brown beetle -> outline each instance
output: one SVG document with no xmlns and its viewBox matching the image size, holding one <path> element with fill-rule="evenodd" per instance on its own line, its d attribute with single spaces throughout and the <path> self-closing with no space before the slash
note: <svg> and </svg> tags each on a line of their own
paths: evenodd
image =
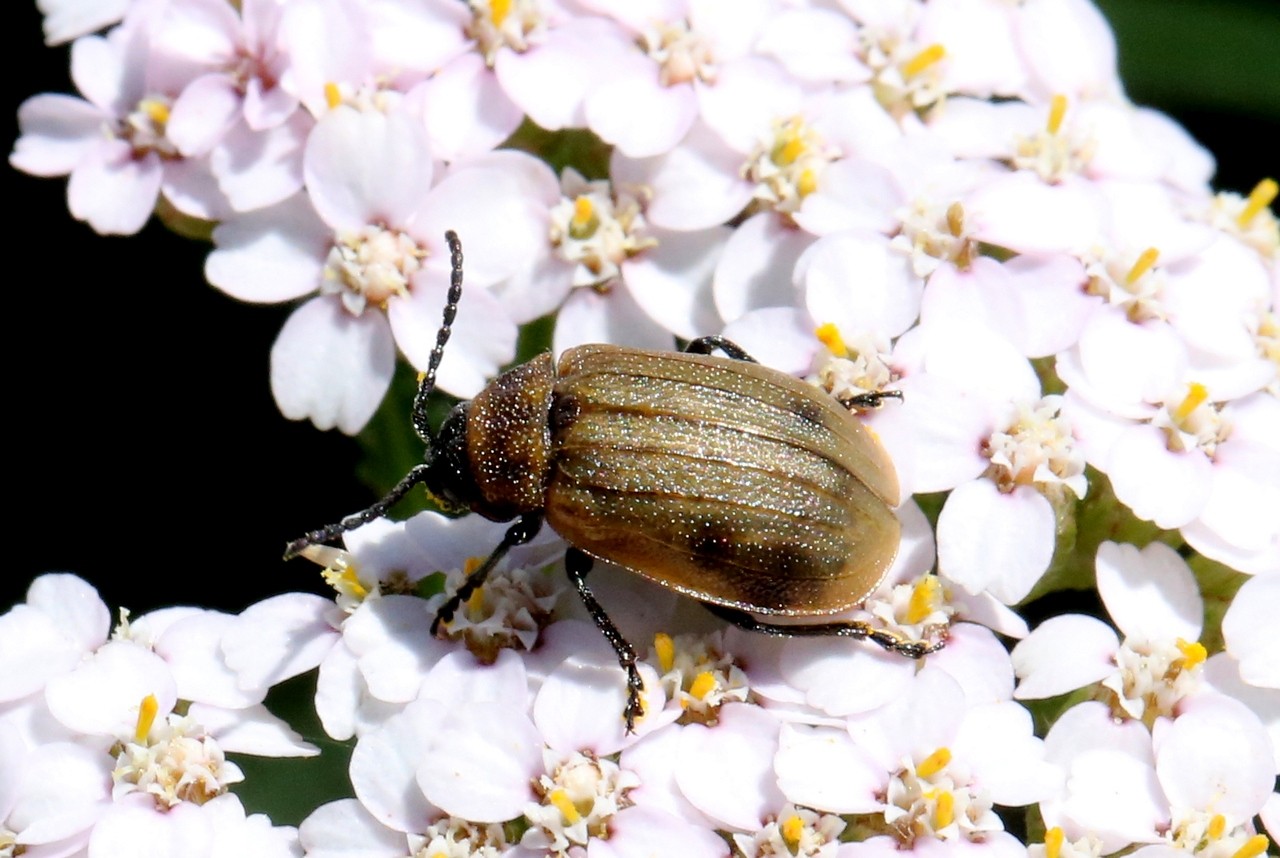
<svg viewBox="0 0 1280 858">
<path fill-rule="evenodd" d="M 704 603 L 715 613 L 748 630 L 783 636 L 842 636 L 872 640 L 889 650 L 917 659 L 942 647 L 855 622 L 778 625 L 751 616 L 824 617 L 857 606 L 880 584 L 896 554 L 900 538 L 898 480 L 888 455 L 845 406 L 875 407 L 898 392 L 868 394 L 845 403 L 802 381 L 757 363 L 739 347 L 720 337 L 700 337 L 683 352 L 657 352 L 606 345 L 585 345 L 565 351 L 557 365 L 547 353 L 500 375 L 472 400 L 458 403 L 435 434 L 427 423 L 426 404 L 462 292 L 462 252 L 456 233 L 448 232 L 453 277 L 441 329 L 413 405 L 413 425 L 427 446 L 425 458 L 382 499 L 369 508 L 292 542 L 285 557 L 385 515 L 414 485 L 421 484 L 446 503 L 501 522 L 516 519 L 498 546 L 439 609 L 432 630 L 448 622 L 510 548 L 532 540 L 544 522 L 570 544 L 565 563 L 570 579 L 628 675 L 629 696 L 625 714 L 629 730 L 642 710 L 635 652 L 596 601 L 585 580 L 594 558 L 609 561 Z M 709 355 L 716 348 L 730 357 Z"/>
</svg>

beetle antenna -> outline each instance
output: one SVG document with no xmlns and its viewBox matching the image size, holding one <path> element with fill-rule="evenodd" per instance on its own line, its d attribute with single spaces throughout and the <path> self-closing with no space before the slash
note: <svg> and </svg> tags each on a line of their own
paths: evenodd
<svg viewBox="0 0 1280 858">
<path fill-rule="evenodd" d="M 431 451 L 435 438 L 428 421 L 427 402 L 435 386 L 437 371 L 443 355 L 444 348 L 451 334 L 451 327 L 455 319 L 463 285 L 463 255 L 460 241 L 456 232 L 449 230 L 444 235 L 450 251 L 451 269 L 450 285 L 444 310 L 442 325 L 438 332 L 436 344 L 430 356 L 427 370 L 422 374 L 412 407 L 412 421 L 415 431 Z"/>
</svg>

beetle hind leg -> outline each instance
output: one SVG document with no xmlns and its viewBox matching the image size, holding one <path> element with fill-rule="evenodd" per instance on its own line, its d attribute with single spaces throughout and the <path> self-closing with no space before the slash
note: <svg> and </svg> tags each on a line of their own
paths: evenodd
<svg viewBox="0 0 1280 858">
<path fill-rule="evenodd" d="M 636 653 L 634 649 L 617 628 L 592 593 L 585 579 L 593 565 L 593 560 L 581 550 L 571 548 L 566 552 L 565 563 L 567 574 L 596 625 L 614 650 L 620 665 L 627 675 L 628 696 L 624 714 L 628 733 L 633 733 L 636 719 L 644 715 L 644 705 L 642 700 L 643 682 L 638 670 Z"/>
<path fill-rule="evenodd" d="M 684 351 L 688 353 L 709 355 L 717 349 L 721 351 L 731 359 L 755 363 L 759 362 L 747 352 L 735 343 L 721 336 L 711 335 L 697 338 L 689 342 Z"/>
<path fill-rule="evenodd" d="M 860 394 L 838 400 L 843 406 L 849 409 L 877 409 L 881 407 L 886 399 L 895 399 L 903 402 L 903 393 L 898 390 L 887 390 Z"/>
<path fill-rule="evenodd" d="M 916 660 L 943 649 L 945 643 L 942 639 L 933 642 L 910 639 L 889 630 L 877 628 L 861 621 L 850 621 L 810 624 L 777 624 L 760 621 L 747 612 L 708 603 L 702 603 L 711 613 L 747 631 L 778 637 L 843 637 L 861 640 L 870 640 L 888 651 Z"/>
</svg>

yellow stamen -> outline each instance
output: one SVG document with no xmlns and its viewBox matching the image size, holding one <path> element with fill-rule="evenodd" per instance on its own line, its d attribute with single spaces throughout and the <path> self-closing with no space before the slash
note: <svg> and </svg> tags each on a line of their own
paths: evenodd
<svg viewBox="0 0 1280 858">
<path fill-rule="evenodd" d="M 779 828 L 782 837 L 785 843 L 793 854 L 798 852 L 799 845 L 804 826 L 803 820 L 797 815 L 793 814 L 783 821 Z"/>
<path fill-rule="evenodd" d="M 1215 814 L 1210 819 L 1207 830 L 1208 838 L 1214 840 L 1221 838 L 1226 828 L 1226 818 L 1221 814 Z"/>
<path fill-rule="evenodd" d="M 567 824 L 572 825 L 580 821 L 582 817 L 578 810 L 564 789 L 555 789 L 548 797 L 550 802 L 562 815 Z"/>
<path fill-rule="evenodd" d="M 572 226 L 579 229 L 585 227 L 591 220 L 594 214 L 594 207 L 590 198 L 584 195 L 576 198 L 574 202 L 574 213 L 572 217 Z"/>
<path fill-rule="evenodd" d="M 464 575 L 468 576 L 476 570 L 481 564 L 483 562 L 481 558 L 473 556 L 468 558 L 464 563 L 463 571 Z"/>
<path fill-rule="evenodd" d="M 1065 837 L 1063 829 L 1056 826 L 1047 831 L 1044 838 L 1045 852 L 1045 858 L 1059 858 Z"/>
<path fill-rule="evenodd" d="M 941 596 L 941 589 L 937 577 L 933 575 L 926 575 L 913 587 L 906 614 L 906 623 L 913 624 L 921 622 L 933 612 Z"/>
<path fill-rule="evenodd" d="M 955 811 L 954 804 L 954 795 L 950 792 L 943 792 L 938 796 L 934 814 L 934 825 L 935 831 L 946 827 L 952 824 L 954 820 Z"/>
<path fill-rule="evenodd" d="M 143 101 L 141 105 L 145 113 L 151 121 L 157 125 L 162 126 L 166 124 L 170 115 L 169 109 L 164 103 L 157 100 L 148 99 Z"/>
<path fill-rule="evenodd" d="M 838 327 L 832 323 L 825 323 L 815 329 L 815 337 L 834 355 L 844 358 L 848 353 L 848 349 L 841 336 Z"/>
<path fill-rule="evenodd" d="M 329 82 L 324 85 L 324 93 L 327 106 L 331 109 L 338 107 L 342 102 L 342 98 L 340 90 L 337 84 L 333 82 Z"/>
<path fill-rule="evenodd" d="M 662 673 L 668 673 L 674 666 L 675 649 L 673 640 L 669 634 L 658 632 L 654 638 L 654 650 Z"/>
<path fill-rule="evenodd" d="M 145 743 L 158 713 L 158 701 L 154 695 L 150 694 L 143 698 L 140 704 L 138 717 L 135 728 L 134 741 L 138 743 Z"/>
<path fill-rule="evenodd" d="M 1267 851 L 1269 844 L 1269 840 L 1265 835 L 1257 834 L 1252 837 L 1239 849 L 1233 854 L 1232 858 L 1256 858 Z"/>
<path fill-rule="evenodd" d="M 1134 284 L 1153 267 L 1158 258 L 1159 253 L 1156 248 L 1152 247 L 1142 252 L 1129 271 L 1126 276 L 1126 284 L 1130 286 Z"/>
<path fill-rule="evenodd" d="M 951 759 L 951 753 L 947 747 L 940 747 L 917 765 L 916 772 L 919 777 L 928 778 L 937 774 L 947 766 Z"/>
<path fill-rule="evenodd" d="M 910 78 L 915 76 L 942 60 L 947 55 L 944 48 L 940 43 L 935 43 L 922 50 L 901 66 L 904 77 Z"/>
<path fill-rule="evenodd" d="M 341 582 L 349 593 L 358 599 L 363 600 L 368 595 L 368 591 L 358 580 L 356 569 L 352 566 L 342 571 L 338 577 Z"/>
<path fill-rule="evenodd" d="M 1068 105 L 1068 100 L 1065 95 L 1059 94 L 1055 94 L 1051 101 L 1049 117 L 1046 127 L 1049 134 L 1056 135 L 1060 130 Z"/>
<path fill-rule="evenodd" d="M 511 0 L 491 0 L 490 9 L 490 18 L 495 27 L 501 27 L 511 10 Z"/>
<path fill-rule="evenodd" d="M 963 234 L 964 228 L 964 210 L 962 204 L 958 202 L 954 202 L 948 208 L 946 212 L 946 218 L 948 230 L 953 237 L 959 237 Z"/>
<path fill-rule="evenodd" d="M 1202 404 L 1208 399 L 1208 392 L 1205 386 L 1197 382 L 1193 382 L 1188 385 L 1188 392 L 1171 415 L 1175 423 L 1180 425 Z"/>
<path fill-rule="evenodd" d="M 485 595 L 483 587 L 478 587 L 467 600 L 467 611 L 473 615 L 482 613 L 485 605 Z"/>
<path fill-rule="evenodd" d="M 797 180 L 797 192 L 802 197 L 806 196 L 816 190 L 818 181 L 815 171 L 811 169 L 804 169 Z"/>
<path fill-rule="evenodd" d="M 1252 220 L 1275 199 L 1280 191 L 1280 187 L 1274 179 L 1266 178 L 1259 182 L 1251 192 L 1243 209 L 1237 217 L 1237 223 L 1242 228 L 1247 227 Z"/>
<path fill-rule="evenodd" d="M 1207 659 L 1207 650 L 1200 642 L 1188 642 L 1180 638 L 1176 642 L 1176 646 L 1182 654 L 1182 669 L 1187 670 L 1202 664 Z"/>
<path fill-rule="evenodd" d="M 696 676 L 690 686 L 689 694 L 696 699 L 701 700 L 705 699 L 708 694 L 714 690 L 717 684 L 716 680 L 712 672 L 708 671 L 703 671 Z"/>
<path fill-rule="evenodd" d="M 772 160 L 779 166 L 790 166 L 806 152 L 806 144 L 799 131 L 798 123 L 791 123 L 781 138 L 775 146 L 771 154 Z"/>
</svg>

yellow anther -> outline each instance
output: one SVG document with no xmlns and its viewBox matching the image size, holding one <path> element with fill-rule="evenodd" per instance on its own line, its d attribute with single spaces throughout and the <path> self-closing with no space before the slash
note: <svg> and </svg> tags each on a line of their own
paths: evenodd
<svg viewBox="0 0 1280 858">
<path fill-rule="evenodd" d="M 805 168 L 801 173 L 796 184 L 798 194 L 802 197 L 806 196 L 816 190 L 818 181 L 817 175 L 813 169 Z"/>
<path fill-rule="evenodd" d="M 594 234 L 600 223 L 594 205 L 589 197 L 584 195 L 576 197 L 574 201 L 574 211 L 569 224 L 569 235 L 575 239 L 585 239 Z"/>
<path fill-rule="evenodd" d="M 793 854 L 798 852 L 800 840 L 804 827 L 804 821 L 797 815 L 793 814 L 783 821 L 779 827 L 780 832 L 784 842 Z"/>
<path fill-rule="evenodd" d="M 1133 285 L 1154 266 L 1158 258 L 1159 252 L 1156 248 L 1152 247 L 1142 252 L 1129 271 L 1126 276 L 1126 285 Z"/>
<path fill-rule="evenodd" d="M 466 559 L 464 563 L 463 570 L 464 575 L 468 576 L 474 572 L 480 566 L 483 561 L 482 558 L 473 556 Z"/>
<path fill-rule="evenodd" d="M 350 567 L 341 572 L 339 579 L 349 593 L 362 601 L 368 595 L 368 591 L 360 582 L 358 578 L 356 568 Z"/>
<path fill-rule="evenodd" d="M 806 145 L 797 123 L 791 123 L 772 151 L 772 160 L 779 166 L 790 166 L 806 152 Z"/>
<path fill-rule="evenodd" d="M 955 811 L 954 804 L 954 795 L 950 792 L 943 792 L 938 796 L 934 814 L 934 827 L 935 831 L 945 828 L 953 823 Z"/>
<path fill-rule="evenodd" d="M 511 10 L 511 0 L 491 0 L 490 7 L 490 18 L 495 27 L 501 27 Z"/>
<path fill-rule="evenodd" d="M 1242 228 L 1247 227 L 1251 221 L 1277 197 L 1280 187 L 1274 179 L 1265 178 L 1256 185 L 1247 199 L 1245 206 L 1237 217 L 1237 223 Z"/>
<path fill-rule="evenodd" d="M 146 99 L 141 104 L 142 109 L 149 119 L 158 126 L 162 126 L 166 124 L 170 116 L 169 107 L 160 101 L 152 99 Z"/>
<path fill-rule="evenodd" d="M 909 600 L 906 615 L 906 623 L 911 624 L 919 623 L 924 620 L 934 611 L 941 597 L 941 590 L 937 575 L 926 575 L 914 586 Z"/>
<path fill-rule="evenodd" d="M 944 746 L 936 750 L 917 765 L 916 772 L 919 777 L 926 778 L 932 777 L 942 771 L 951 761 L 951 751 Z"/>
<path fill-rule="evenodd" d="M 838 327 L 832 323 L 824 323 L 814 330 L 815 336 L 833 355 L 841 357 L 848 355 L 848 349 L 840 334 Z"/>
<path fill-rule="evenodd" d="M 1065 834 L 1062 828 L 1056 826 L 1049 829 L 1045 834 L 1044 840 L 1045 852 L 1045 858 L 1059 858 L 1065 838 Z"/>
<path fill-rule="evenodd" d="M 1207 659 L 1207 650 L 1200 642 L 1188 642 L 1180 638 L 1176 642 L 1176 646 L 1182 654 L 1182 669 L 1187 670 L 1202 664 Z"/>
<path fill-rule="evenodd" d="M 1214 840 L 1221 838 L 1226 828 L 1226 818 L 1221 814 L 1215 814 L 1210 819 L 1207 830 L 1208 838 Z"/>
<path fill-rule="evenodd" d="M 483 586 L 475 589 L 467 600 L 467 611 L 473 615 L 482 613 L 485 605 L 485 595 Z"/>
<path fill-rule="evenodd" d="M 430 856 L 430 858 L 450 858 L 446 853 L 441 851 L 437 851 Z"/>
<path fill-rule="evenodd" d="M 324 92 L 326 103 L 329 109 L 333 109 L 341 105 L 343 99 L 338 84 L 333 82 L 329 82 L 324 85 Z"/>
<path fill-rule="evenodd" d="M 1055 94 L 1051 100 L 1049 116 L 1046 127 L 1049 134 L 1056 135 L 1059 131 L 1063 122 L 1068 105 L 1068 100 L 1065 95 L 1059 94 Z"/>
<path fill-rule="evenodd" d="M 1266 852 L 1269 846 L 1269 840 L 1265 835 L 1257 834 L 1252 837 L 1232 855 L 1232 858 L 1256 858 Z"/>
<path fill-rule="evenodd" d="M 703 671 L 696 676 L 690 686 L 689 693 L 694 699 L 702 700 L 717 687 L 717 682 L 713 673 L 709 671 Z"/>
<path fill-rule="evenodd" d="M 138 743 L 145 743 L 158 713 L 158 701 L 154 695 L 149 694 L 141 700 L 135 730 L 134 741 Z"/>
<path fill-rule="evenodd" d="M 669 672 L 674 666 L 675 651 L 674 642 L 670 635 L 660 632 L 654 636 L 654 649 L 661 671 L 665 673 Z"/>
<path fill-rule="evenodd" d="M 935 43 L 922 50 L 902 65 L 902 72 L 905 78 L 914 77 L 940 61 L 947 55 L 944 48 L 940 43 Z"/>
<path fill-rule="evenodd" d="M 1208 399 L 1208 392 L 1205 386 L 1197 382 L 1193 382 L 1188 385 L 1188 393 L 1178 405 L 1171 415 L 1175 423 L 1180 425 L 1201 405 Z"/>
<path fill-rule="evenodd" d="M 959 237 L 963 234 L 965 213 L 961 202 L 953 202 L 948 208 L 946 212 L 946 219 L 948 230 L 953 237 Z"/>
<path fill-rule="evenodd" d="M 556 789 L 547 797 L 550 802 L 562 815 L 567 824 L 572 825 L 580 821 L 582 816 L 564 789 Z"/>
</svg>

